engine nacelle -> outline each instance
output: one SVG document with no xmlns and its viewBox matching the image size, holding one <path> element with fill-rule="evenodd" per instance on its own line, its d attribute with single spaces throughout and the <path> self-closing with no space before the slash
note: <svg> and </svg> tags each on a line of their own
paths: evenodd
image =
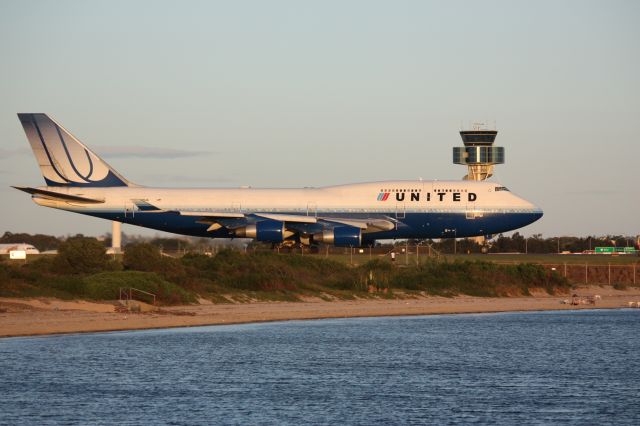
<svg viewBox="0 0 640 426">
<path fill-rule="evenodd" d="M 360 228 L 349 226 L 340 226 L 332 229 L 323 231 L 320 233 L 314 234 L 313 239 L 317 242 L 322 242 L 328 244 L 332 244 L 338 247 L 357 247 L 361 245 L 362 236 Z"/>
<path fill-rule="evenodd" d="M 235 230 L 236 236 L 246 238 L 253 238 L 259 241 L 270 242 L 282 242 L 294 233 L 285 230 L 285 223 L 280 221 L 270 220 L 263 220 Z"/>
</svg>

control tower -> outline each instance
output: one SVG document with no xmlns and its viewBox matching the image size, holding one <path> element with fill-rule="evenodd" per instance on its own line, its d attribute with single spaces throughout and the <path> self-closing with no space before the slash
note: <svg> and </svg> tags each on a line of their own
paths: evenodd
<svg viewBox="0 0 640 426">
<path fill-rule="evenodd" d="M 492 146 L 498 133 L 495 129 L 489 130 L 485 123 L 473 123 L 470 130 L 461 130 L 460 135 L 464 143 L 464 147 L 453 147 L 453 163 L 468 166 L 468 174 L 462 179 L 481 181 L 486 179 L 492 176 L 494 164 L 504 164 L 504 148 Z"/>
</svg>

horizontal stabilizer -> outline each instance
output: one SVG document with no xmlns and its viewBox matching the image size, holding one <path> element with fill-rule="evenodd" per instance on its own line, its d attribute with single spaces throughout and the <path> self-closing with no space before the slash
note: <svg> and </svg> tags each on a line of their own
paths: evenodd
<svg viewBox="0 0 640 426">
<path fill-rule="evenodd" d="M 19 190 L 36 196 L 59 201 L 92 204 L 104 203 L 106 201 L 98 199 L 94 199 L 76 195 L 60 193 L 53 191 L 46 190 L 28 187 L 18 187 L 14 186 L 12 187 Z"/>
</svg>

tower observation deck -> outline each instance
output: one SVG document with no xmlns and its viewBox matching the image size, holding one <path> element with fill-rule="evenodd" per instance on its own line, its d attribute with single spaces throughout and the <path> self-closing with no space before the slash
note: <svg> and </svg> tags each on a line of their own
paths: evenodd
<svg viewBox="0 0 640 426">
<path fill-rule="evenodd" d="M 472 130 L 461 130 L 460 135 L 464 143 L 464 147 L 453 147 L 453 163 L 468 166 L 468 174 L 462 179 L 480 181 L 492 177 L 494 164 L 504 164 L 504 148 L 493 146 L 497 133 L 497 129 L 489 130 L 484 123 L 473 123 Z"/>
</svg>

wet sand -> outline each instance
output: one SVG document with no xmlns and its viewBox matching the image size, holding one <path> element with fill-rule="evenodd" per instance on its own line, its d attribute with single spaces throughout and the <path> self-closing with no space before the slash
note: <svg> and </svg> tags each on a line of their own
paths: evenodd
<svg viewBox="0 0 640 426">
<path fill-rule="evenodd" d="M 143 313 L 117 312 L 115 303 L 101 303 L 81 301 L 63 301 L 55 299 L 32 299 L 0 298 L 0 337 L 144 329 L 193 326 L 233 324 L 271 321 L 359 317 L 499 312 L 520 311 L 566 310 L 602 308 L 624 308 L 629 306 L 629 302 L 640 303 L 640 288 L 630 288 L 626 290 L 616 290 L 610 287 L 587 287 L 574 291 L 581 296 L 600 295 L 601 299 L 594 305 L 563 305 L 562 300 L 571 300 L 570 295 L 549 295 L 541 293 L 528 297 L 485 298 L 464 296 L 449 298 L 428 296 L 410 299 L 363 299 L 352 301 L 333 301 L 309 300 L 302 302 L 266 302 L 227 304 L 206 304 L 164 307 L 158 310 Z"/>
</svg>

